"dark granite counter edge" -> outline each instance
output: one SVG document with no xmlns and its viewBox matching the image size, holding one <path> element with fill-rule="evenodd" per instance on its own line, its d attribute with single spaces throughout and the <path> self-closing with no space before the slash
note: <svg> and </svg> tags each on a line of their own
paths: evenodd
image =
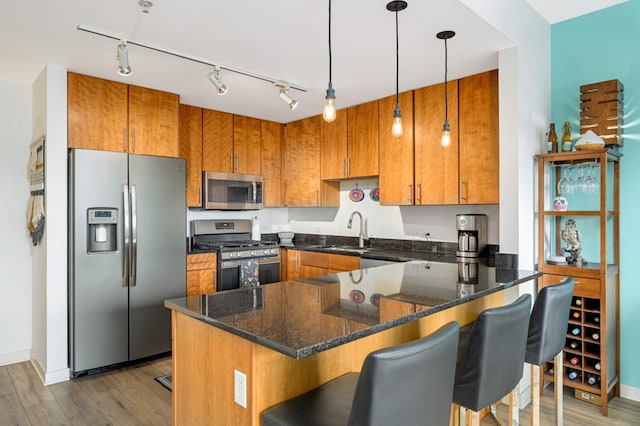
<svg viewBox="0 0 640 426">
<path fill-rule="evenodd" d="M 170 300 L 165 300 L 165 307 L 224 330 L 247 340 L 261 345 L 296 359 L 301 359 L 350 342 L 436 313 L 492 294 L 540 277 L 542 273 L 530 271 L 519 271 L 520 278 L 474 294 L 469 296 L 451 301 L 413 313 L 409 315 L 382 323 L 313 345 L 304 348 L 296 349 L 281 345 L 256 335 L 230 326 L 224 323 L 193 311 Z"/>
</svg>

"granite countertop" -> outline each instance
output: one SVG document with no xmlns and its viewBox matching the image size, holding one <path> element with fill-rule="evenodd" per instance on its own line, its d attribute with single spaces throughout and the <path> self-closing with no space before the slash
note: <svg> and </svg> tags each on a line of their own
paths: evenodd
<svg viewBox="0 0 640 426">
<path fill-rule="evenodd" d="M 165 300 L 166 307 L 199 320 L 294 358 L 300 359 L 349 342 L 485 296 L 539 277 L 538 272 L 490 267 L 483 263 L 463 264 L 418 260 L 305 279 L 269 284 L 263 286 L 237 289 L 214 294 Z M 407 310 L 391 309 L 393 304 L 418 304 L 427 307 L 412 314 L 404 314 Z"/>
</svg>

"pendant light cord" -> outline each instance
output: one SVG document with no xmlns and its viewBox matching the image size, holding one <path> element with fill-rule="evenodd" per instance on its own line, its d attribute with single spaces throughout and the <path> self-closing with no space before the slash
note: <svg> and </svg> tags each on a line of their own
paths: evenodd
<svg viewBox="0 0 640 426">
<path fill-rule="evenodd" d="M 398 97 L 399 85 L 399 44 L 398 37 L 399 39 L 398 32 L 398 12 L 396 9 L 395 13 L 396 23 L 396 107 L 400 106 L 399 105 Z"/>
<path fill-rule="evenodd" d="M 331 13 L 332 8 L 331 6 L 332 2 L 333 1 L 329 0 L 329 21 L 328 19 L 329 27 L 328 35 L 329 57 L 329 83 L 331 86 L 332 80 L 332 51 L 331 32 L 331 18 L 332 14 Z"/>
<path fill-rule="evenodd" d="M 447 67 L 448 61 L 448 53 L 447 42 L 447 38 L 444 39 L 445 45 L 445 88 L 444 86 L 445 94 L 445 122 L 448 122 L 448 90 L 447 83 L 448 65 Z"/>
</svg>

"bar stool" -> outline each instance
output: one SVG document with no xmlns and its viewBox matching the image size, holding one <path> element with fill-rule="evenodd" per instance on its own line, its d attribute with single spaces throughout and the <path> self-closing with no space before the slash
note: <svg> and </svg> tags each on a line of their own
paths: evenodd
<svg viewBox="0 0 640 426">
<path fill-rule="evenodd" d="M 566 277 L 560 284 L 544 287 L 538 294 L 531 314 L 528 335 L 525 362 L 531 364 L 532 383 L 531 388 L 531 425 L 539 425 L 540 385 L 540 366 L 552 358 L 554 362 L 554 387 L 556 406 L 556 425 L 563 425 L 563 381 L 562 377 L 563 365 L 562 358 L 566 337 L 567 321 L 574 290 L 574 277 Z"/>
<path fill-rule="evenodd" d="M 471 425 L 479 425 L 479 410 L 494 403 L 514 390 L 522 376 L 531 304 L 531 295 L 527 294 L 520 297 L 510 305 L 484 310 L 471 325 L 461 328 L 453 400 L 460 408 L 460 425 L 466 424 L 466 409 L 472 410 Z"/>
<path fill-rule="evenodd" d="M 449 425 L 455 370 L 455 359 L 459 335 L 458 322 L 450 322 L 429 336 L 404 344 L 382 349 L 371 353 L 365 359 L 361 373 L 348 373 L 304 394 L 266 410 L 261 414 L 262 425 L 270 426 L 297 425 L 311 426 L 328 425 L 344 425 L 397 426 L 423 424 L 434 425 Z"/>
</svg>

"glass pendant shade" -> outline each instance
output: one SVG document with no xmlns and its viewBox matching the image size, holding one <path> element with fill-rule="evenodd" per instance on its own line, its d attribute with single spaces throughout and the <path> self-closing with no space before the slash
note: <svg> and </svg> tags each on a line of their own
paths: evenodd
<svg viewBox="0 0 640 426">
<path fill-rule="evenodd" d="M 449 146 L 450 146 L 451 141 L 450 136 L 450 126 L 447 119 L 445 122 L 443 128 L 442 136 L 441 141 L 441 146 L 445 148 Z"/>
<path fill-rule="evenodd" d="M 396 107 L 394 111 L 392 129 L 392 134 L 394 137 L 398 137 L 402 136 L 403 132 L 402 117 L 401 111 L 398 105 L 396 105 Z"/>
<path fill-rule="evenodd" d="M 327 90 L 323 112 L 323 119 L 327 122 L 333 122 L 336 118 L 335 92 L 332 86 L 330 82 Z"/>
</svg>

